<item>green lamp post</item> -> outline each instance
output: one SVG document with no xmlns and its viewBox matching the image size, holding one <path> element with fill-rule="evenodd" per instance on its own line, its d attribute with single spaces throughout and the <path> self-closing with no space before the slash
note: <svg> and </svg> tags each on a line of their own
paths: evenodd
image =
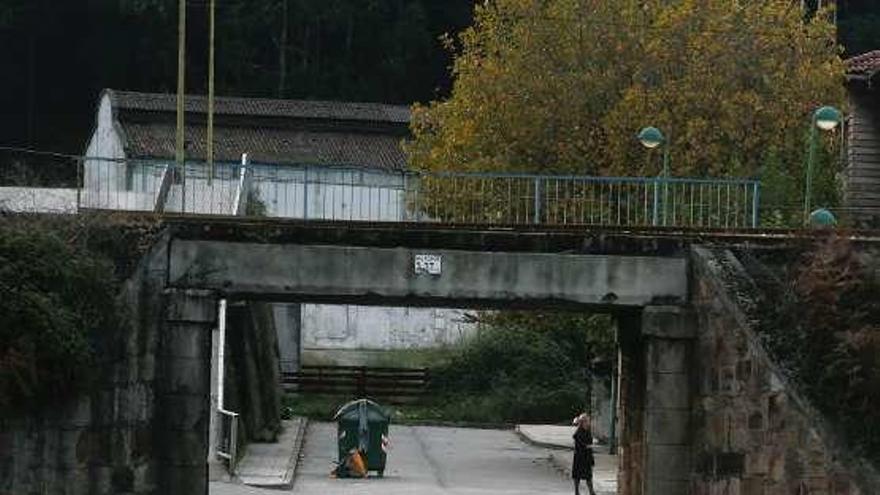
<svg viewBox="0 0 880 495">
<path fill-rule="evenodd" d="M 807 162 L 805 185 L 803 216 L 803 222 L 805 226 L 810 225 L 810 213 L 812 190 L 813 172 L 816 148 L 816 130 L 817 128 L 823 131 L 830 131 L 836 128 L 840 123 L 842 119 L 842 115 L 840 111 L 833 107 L 829 106 L 822 106 L 814 112 L 811 119 L 810 132 L 810 145 Z"/>
<path fill-rule="evenodd" d="M 658 128 L 652 126 L 643 128 L 638 134 L 638 140 L 646 149 L 654 149 L 661 145 L 664 145 L 663 170 L 663 177 L 669 177 L 669 149 L 668 142 L 663 134 Z"/>
<path fill-rule="evenodd" d="M 665 181 L 669 176 L 669 145 L 668 141 L 660 130 L 652 126 L 641 128 L 636 138 L 646 149 L 654 149 L 662 145 L 664 147 L 662 176 L 664 180 L 664 184 L 663 219 L 663 224 L 666 225 L 666 198 L 668 191 L 668 182 Z M 658 198 L 657 183 L 655 182 L 654 204 L 653 215 L 653 225 L 658 225 Z"/>
<path fill-rule="evenodd" d="M 836 217 L 828 210 L 824 208 L 820 208 L 811 213 L 809 219 L 810 226 L 817 228 L 829 228 L 834 227 L 837 223 Z"/>
</svg>

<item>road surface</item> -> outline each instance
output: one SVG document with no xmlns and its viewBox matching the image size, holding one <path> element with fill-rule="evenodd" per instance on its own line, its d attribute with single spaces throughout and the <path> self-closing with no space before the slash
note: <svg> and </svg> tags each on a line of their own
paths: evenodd
<svg viewBox="0 0 880 495">
<path fill-rule="evenodd" d="M 302 455 L 291 492 L 302 495 L 510 495 L 560 495 L 572 493 L 571 483 L 551 463 L 549 451 L 526 444 L 511 431 L 430 427 L 416 427 L 392 425 L 390 435 L 392 444 L 384 479 L 373 478 L 365 480 L 333 479 L 329 477 L 336 456 L 335 424 L 309 423 Z M 231 484 L 211 483 L 211 495 L 260 495 L 277 494 L 278 490 L 262 490 Z"/>
</svg>

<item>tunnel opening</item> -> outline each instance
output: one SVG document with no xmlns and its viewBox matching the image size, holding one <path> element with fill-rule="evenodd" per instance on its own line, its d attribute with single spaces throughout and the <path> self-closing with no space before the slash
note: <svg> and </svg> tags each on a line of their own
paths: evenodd
<svg viewBox="0 0 880 495">
<path fill-rule="evenodd" d="M 337 455 L 333 441 L 337 431 L 330 420 L 335 408 L 349 400 L 364 397 L 374 399 L 393 411 L 392 431 L 407 436 L 407 449 L 430 456 L 431 444 L 447 434 L 452 438 L 463 435 L 461 431 L 414 424 L 488 424 L 495 435 L 505 432 L 507 436 L 495 439 L 511 450 L 510 437 L 521 443 L 514 428 L 518 424 L 547 424 L 555 445 L 542 445 L 539 432 L 536 445 L 523 444 L 547 470 L 562 491 L 571 491 L 570 479 L 571 453 L 567 450 L 548 450 L 573 433 L 572 418 L 583 411 L 591 415 L 596 443 L 592 448 L 597 461 L 594 482 L 600 493 L 642 494 L 644 485 L 646 360 L 641 332 L 642 310 L 637 307 L 627 308 L 569 304 L 513 304 L 513 309 L 500 309 L 499 303 L 463 305 L 457 300 L 440 307 L 428 307 L 426 302 L 413 306 L 396 306 L 395 302 L 373 297 L 368 305 L 335 304 L 332 298 L 303 297 L 298 300 L 261 297 L 249 300 L 239 296 L 228 301 L 227 322 L 227 346 L 235 342 L 247 353 L 248 347 L 233 327 L 248 328 L 240 322 L 247 306 L 265 307 L 264 312 L 296 322 L 275 329 L 277 379 L 283 388 L 280 403 L 281 415 L 297 413 L 297 408 L 305 408 L 308 415 L 318 416 L 304 434 L 301 463 L 315 476 L 315 462 L 302 460 L 309 455 L 322 459 L 325 477 Z M 423 402 L 353 391 L 331 394 L 298 393 L 296 386 L 284 386 L 285 377 L 294 377 L 296 371 L 327 367 L 323 372 L 340 367 L 362 368 L 368 373 L 371 368 L 431 368 L 475 340 L 504 336 L 497 328 L 504 325 L 519 325 L 531 318 L 559 320 L 561 326 L 589 318 L 601 319 L 608 327 L 611 353 L 590 355 L 570 370 L 579 380 L 581 398 L 577 406 L 533 420 L 468 421 L 461 418 L 418 417 L 427 407 Z M 447 355 L 443 357 L 411 351 L 421 343 L 441 343 Z M 419 478 L 418 473 L 394 470 L 396 453 L 389 456 L 390 479 Z M 398 320 L 405 314 L 424 324 L 421 329 L 417 323 L 405 336 Z M 454 441 L 455 447 L 437 455 L 444 459 L 458 451 L 477 448 L 468 442 Z M 297 345 L 284 346 L 285 332 L 294 333 Z M 241 364 L 243 357 L 228 349 L 228 355 Z M 486 395 L 487 389 L 469 391 L 472 396 Z M 457 477 L 446 474 L 443 483 L 454 483 Z M 442 314 L 448 320 L 438 326 L 437 315 Z M 489 473 L 478 484 L 488 483 L 493 476 Z M 426 464 L 431 473 L 443 469 Z M 585 334 L 596 328 L 582 328 Z M 347 381 L 355 375 L 345 372 Z M 233 401 L 228 407 L 241 407 Z M 234 379 L 226 379 L 227 388 Z M 426 393 L 438 393 L 432 387 Z"/>
</svg>

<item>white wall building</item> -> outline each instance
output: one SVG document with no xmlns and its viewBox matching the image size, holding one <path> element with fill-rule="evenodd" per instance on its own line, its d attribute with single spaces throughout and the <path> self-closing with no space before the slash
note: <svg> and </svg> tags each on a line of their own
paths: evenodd
<svg viewBox="0 0 880 495">
<path fill-rule="evenodd" d="M 259 203 L 262 214 L 272 217 L 316 219 L 394 221 L 407 219 L 405 189 L 408 178 L 401 142 L 409 135 L 409 108 L 382 104 L 233 98 L 215 99 L 215 166 L 210 182 L 206 156 L 206 98 L 197 96 L 186 99 L 186 124 L 187 162 L 182 171 L 174 165 L 176 96 L 106 90 L 101 94 L 94 131 L 87 148 L 81 204 L 85 208 L 224 214 L 236 214 L 236 197 L 243 179 L 239 165 L 241 155 L 247 152 L 250 164 L 245 179 L 252 207 Z M 275 312 L 284 361 L 291 361 L 295 341 L 309 348 L 356 349 L 384 349 L 426 347 L 455 343 L 470 330 L 460 311 L 450 310 L 306 305 L 299 311 L 289 305 L 278 305 Z"/>
</svg>

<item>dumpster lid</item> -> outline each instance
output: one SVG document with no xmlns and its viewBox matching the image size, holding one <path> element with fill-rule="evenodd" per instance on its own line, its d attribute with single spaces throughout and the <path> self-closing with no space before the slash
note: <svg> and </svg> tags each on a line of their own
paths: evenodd
<svg viewBox="0 0 880 495">
<path fill-rule="evenodd" d="M 382 408 L 374 401 L 367 399 L 356 399 L 345 404 L 339 408 L 333 418 L 334 421 L 346 414 L 353 411 L 357 411 L 362 404 L 364 404 L 365 408 L 370 411 L 374 411 L 380 413 L 383 419 L 388 419 L 388 416 Z"/>
</svg>

